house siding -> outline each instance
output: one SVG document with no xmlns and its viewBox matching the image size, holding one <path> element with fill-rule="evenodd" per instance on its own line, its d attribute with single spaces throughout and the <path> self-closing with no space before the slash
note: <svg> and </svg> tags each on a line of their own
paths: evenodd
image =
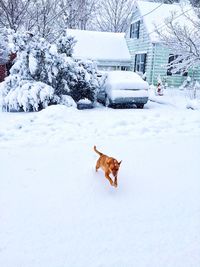
<svg viewBox="0 0 200 267">
<path fill-rule="evenodd" d="M 146 66 L 145 70 L 146 74 L 146 78 L 149 84 L 157 85 L 158 81 L 158 77 L 160 76 L 162 80 L 172 87 L 176 87 L 180 86 L 187 77 L 183 76 L 179 74 L 174 74 L 170 76 L 167 75 L 167 70 L 166 66 L 169 58 L 169 54 L 174 54 L 168 48 L 160 43 L 152 43 L 147 32 L 145 25 L 142 19 L 139 11 L 136 5 L 133 12 L 132 19 L 130 25 L 136 21 L 140 20 L 140 29 L 139 38 L 130 38 L 130 26 L 127 30 L 125 35 L 130 54 L 131 54 L 131 69 L 134 70 L 135 59 L 135 55 L 140 53 L 147 52 L 146 62 Z M 198 69 L 188 71 L 188 74 L 192 79 L 200 81 L 200 68 Z"/>
<path fill-rule="evenodd" d="M 153 80 L 153 84 L 156 85 L 157 83 L 157 78 L 160 76 L 162 80 L 162 81 L 166 82 L 170 87 L 179 87 L 184 81 L 187 77 L 180 74 L 177 74 L 167 75 L 166 66 L 168 62 L 169 56 L 169 54 L 173 54 L 172 50 L 171 52 L 166 46 L 164 46 L 158 42 L 156 45 L 155 43 L 155 52 L 154 61 L 155 59 L 154 67 Z M 188 75 L 194 80 L 200 80 L 200 73 L 198 69 L 194 69 L 196 70 L 190 70 L 188 71 Z"/>
<path fill-rule="evenodd" d="M 167 75 L 167 71 L 166 66 L 168 64 L 169 54 L 174 54 L 169 49 L 161 44 L 157 43 L 156 45 L 155 43 L 155 52 L 154 61 L 155 59 L 154 67 L 153 80 L 153 84 L 156 85 L 157 84 L 157 80 L 159 76 L 162 80 L 162 81 L 167 83 L 169 87 L 177 87 L 181 85 L 186 78 L 186 77 L 179 74 Z"/>
<path fill-rule="evenodd" d="M 134 70 L 135 60 L 135 55 L 139 53 L 147 53 L 146 62 L 146 67 L 145 69 L 147 80 L 149 83 L 151 79 L 152 59 L 152 49 L 153 47 L 148 37 L 143 21 L 141 19 L 140 24 L 140 28 L 139 37 L 138 39 L 134 38 L 130 38 L 130 26 L 128 29 L 125 36 L 130 54 L 131 54 L 131 69 Z M 133 14 L 132 20 L 131 24 L 132 23 L 140 19 L 140 15 L 138 11 L 139 10 L 135 10 Z"/>
<path fill-rule="evenodd" d="M 198 68 L 191 69 L 188 71 L 188 75 L 195 81 L 196 81 L 200 82 L 200 67 Z"/>
<path fill-rule="evenodd" d="M 128 71 L 130 68 L 130 61 L 96 61 L 97 66 L 99 70 L 106 70 L 104 71 L 113 70 L 118 70 L 122 68 L 120 67 L 126 67 Z"/>
</svg>

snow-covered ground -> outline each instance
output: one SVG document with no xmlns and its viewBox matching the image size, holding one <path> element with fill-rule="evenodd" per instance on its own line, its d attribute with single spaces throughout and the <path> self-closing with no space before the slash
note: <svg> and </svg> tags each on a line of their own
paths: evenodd
<svg viewBox="0 0 200 267">
<path fill-rule="evenodd" d="M 118 110 L 101 107 L 82 111 L 62 106 L 52 106 L 38 113 L 0 113 L 0 262 L 0 266 L 5 267 L 138 267 L 200 267 L 200 117 L 200 110 L 185 109 L 184 99 L 177 96 L 172 99 L 168 96 L 151 99 L 157 102 L 148 102 L 143 110 L 133 109 Z M 98 157 L 93 150 L 94 143 L 100 151 L 122 160 L 118 188 L 111 187 L 101 171 L 95 173 L 95 164 Z"/>
</svg>

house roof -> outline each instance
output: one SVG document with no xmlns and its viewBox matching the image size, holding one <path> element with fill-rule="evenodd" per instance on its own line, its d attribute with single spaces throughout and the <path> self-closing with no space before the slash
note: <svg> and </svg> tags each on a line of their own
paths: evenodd
<svg viewBox="0 0 200 267">
<path fill-rule="evenodd" d="M 185 15 L 189 15 L 190 16 L 194 19 L 196 17 L 195 13 L 193 9 L 189 4 L 181 5 L 177 3 L 173 4 L 167 4 L 151 2 L 141 1 L 137 1 L 136 4 L 139 10 L 141 17 L 142 18 L 150 38 L 153 43 L 158 42 L 160 41 L 159 37 L 155 30 L 156 27 L 163 31 L 161 32 L 166 31 L 166 28 L 167 18 L 171 17 L 173 13 L 174 15 L 173 23 L 177 23 L 181 25 L 181 26 L 192 27 L 192 22 L 188 19 L 187 19 Z"/>
<path fill-rule="evenodd" d="M 74 36 L 77 41 L 76 46 L 75 44 L 73 56 L 79 59 L 89 59 L 99 61 L 119 61 L 126 62 L 131 60 L 130 54 L 125 40 L 124 33 L 103 32 L 91 31 L 71 29 L 67 29 L 67 35 Z"/>
</svg>

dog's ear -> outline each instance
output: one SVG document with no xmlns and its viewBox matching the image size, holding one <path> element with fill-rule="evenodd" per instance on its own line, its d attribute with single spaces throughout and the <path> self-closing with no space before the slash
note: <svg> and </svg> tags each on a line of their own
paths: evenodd
<svg viewBox="0 0 200 267">
<path fill-rule="evenodd" d="M 122 160 L 119 162 L 118 161 L 119 166 L 121 164 Z"/>
</svg>

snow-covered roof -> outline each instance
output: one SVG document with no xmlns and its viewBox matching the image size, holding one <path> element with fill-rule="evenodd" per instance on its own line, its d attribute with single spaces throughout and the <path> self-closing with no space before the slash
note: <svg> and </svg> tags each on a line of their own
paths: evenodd
<svg viewBox="0 0 200 267">
<path fill-rule="evenodd" d="M 131 59 L 129 52 L 124 35 L 126 34 L 122 33 L 104 32 L 91 31 L 71 29 L 67 29 L 67 35 L 74 36 L 77 41 L 76 46 L 75 44 L 73 56 L 79 59 L 89 59 L 99 61 L 130 61 Z"/>
<path fill-rule="evenodd" d="M 184 25 L 188 27 L 193 24 L 188 20 L 185 15 L 189 15 L 194 19 L 196 16 L 192 7 L 188 4 L 181 4 L 177 3 L 173 4 L 167 4 L 151 2 L 141 1 L 137 1 L 136 4 L 139 10 L 141 17 L 142 18 L 148 34 L 152 42 L 160 42 L 159 37 L 155 30 L 156 26 L 159 30 L 165 31 L 166 27 L 165 25 L 167 18 L 171 17 L 173 13 L 175 18 L 173 21 L 174 23 L 178 23 L 183 26 Z"/>
</svg>

